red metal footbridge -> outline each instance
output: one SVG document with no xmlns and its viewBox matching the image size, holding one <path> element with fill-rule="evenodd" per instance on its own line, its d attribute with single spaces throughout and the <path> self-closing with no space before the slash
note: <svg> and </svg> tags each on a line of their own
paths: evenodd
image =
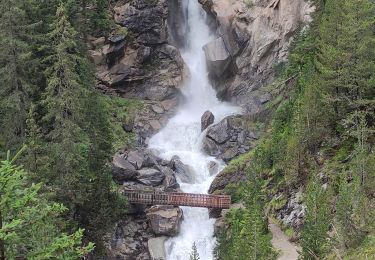
<svg viewBox="0 0 375 260">
<path fill-rule="evenodd" d="M 124 195 L 128 198 L 128 202 L 136 204 L 157 205 L 164 205 L 185 206 L 196 207 L 213 208 L 226 209 L 230 207 L 231 203 L 231 197 L 228 195 L 219 195 L 197 194 L 191 193 L 169 192 L 148 191 L 140 190 L 125 190 Z"/>
</svg>

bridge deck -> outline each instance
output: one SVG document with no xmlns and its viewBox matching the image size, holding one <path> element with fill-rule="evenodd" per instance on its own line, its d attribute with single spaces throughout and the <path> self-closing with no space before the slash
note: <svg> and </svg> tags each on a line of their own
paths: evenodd
<svg viewBox="0 0 375 260">
<path fill-rule="evenodd" d="M 223 208 L 221 209 L 229 208 L 231 203 L 231 197 L 227 195 L 217 195 L 197 194 L 189 193 L 167 192 L 146 191 L 132 190 L 125 190 L 124 195 L 128 197 L 128 202 L 137 204 L 158 205 L 164 205 L 187 206 L 194 207 L 217 208 Z"/>
</svg>

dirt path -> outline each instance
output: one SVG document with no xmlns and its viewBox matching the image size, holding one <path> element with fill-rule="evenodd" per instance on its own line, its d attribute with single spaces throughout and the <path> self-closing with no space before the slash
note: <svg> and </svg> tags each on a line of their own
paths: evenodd
<svg viewBox="0 0 375 260">
<path fill-rule="evenodd" d="M 269 219 L 269 229 L 272 234 L 272 239 L 271 243 L 275 249 L 279 250 L 280 254 L 278 258 L 276 259 L 281 260 L 297 260 L 298 258 L 298 250 L 300 250 L 300 248 L 296 245 L 290 242 L 287 237 L 276 223 L 271 219 Z"/>
</svg>

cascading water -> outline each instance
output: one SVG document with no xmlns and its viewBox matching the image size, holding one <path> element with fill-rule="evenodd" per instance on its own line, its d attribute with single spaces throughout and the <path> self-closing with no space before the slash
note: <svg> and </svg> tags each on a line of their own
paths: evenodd
<svg viewBox="0 0 375 260">
<path fill-rule="evenodd" d="M 169 160 L 176 154 L 182 162 L 192 167 L 195 180 L 194 184 L 183 183 L 177 175 L 182 191 L 193 193 L 207 193 L 214 176 L 210 176 L 208 169 L 208 164 L 213 161 L 220 165 L 219 170 L 224 167 L 224 163 L 202 153 L 202 139 L 204 135 L 201 131 L 201 116 L 206 110 L 210 110 L 215 116 L 215 123 L 229 115 L 239 113 L 238 108 L 217 100 L 216 94 L 209 83 L 205 57 L 202 47 L 213 39 L 205 22 L 204 13 L 197 0 L 183 1 L 188 14 L 187 20 L 189 28 L 189 32 L 186 38 L 187 46 L 181 53 L 190 71 L 190 77 L 183 88 L 183 93 L 186 99 L 185 104 L 179 108 L 178 112 L 161 131 L 150 140 L 149 147 L 160 152 L 159 156 Z M 166 241 L 167 260 L 183 260 L 188 259 L 195 241 L 201 260 L 213 260 L 213 250 L 215 243 L 213 225 L 215 220 L 209 218 L 208 209 L 183 207 L 184 217 L 179 235 Z"/>
</svg>

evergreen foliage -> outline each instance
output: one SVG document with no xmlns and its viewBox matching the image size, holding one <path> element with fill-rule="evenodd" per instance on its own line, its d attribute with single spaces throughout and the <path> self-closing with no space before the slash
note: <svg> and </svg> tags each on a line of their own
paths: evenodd
<svg viewBox="0 0 375 260">
<path fill-rule="evenodd" d="M 79 230 L 70 235 L 66 235 L 60 231 L 62 220 L 60 215 L 67 210 L 62 204 L 56 203 L 51 203 L 40 195 L 40 191 L 42 187 L 41 183 L 28 185 L 27 174 L 21 167 L 14 165 L 17 155 L 10 159 L 9 152 L 7 160 L 1 162 L 0 169 L 0 259 L 18 259 L 22 258 L 33 259 L 77 259 L 86 255 L 93 249 L 93 244 L 82 246 L 82 241 L 83 231 Z"/>
<path fill-rule="evenodd" d="M 17 1 L 0 1 L 0 85 L 0 150 L 17 150 L 24 142 L 29 149 L 19 159 L 30 173 L 29 182 L 43 182 L 40 192 L 64 205 L 63 215 L 65 224 L 62 230 L 71 233 L 79 227 L 86 231 L 77 237 L 84 235 L 85 239 L 96 243 L 96 252 L 101 251 L 101 241 L 108 228 L 122 213 L 121 206 L 124 202 L 113 188 L 111 175 L 107 165 L 109 157 L 113 152 L 114 139 L 110 113 L 107 105 L 95 89 L 95 71 L 88 57 L 85 40 L 89 31 L 101 33 L 110 28 L 107 16 L 107 8 L 110 1 L 98 0 L 77 1 L 37 0 Z"/>
<path fill-rule="evenodd" d="M 237 159 L 226 168 L 228 172 L 241 168 L 256 170 L 265 181 L 266 195 L 265 206 L 271 214 L 284 207 L 272 198 L 282 190 L 284 198 L 288 198 L 290 193 L 302 187 L 304 191 L 303 203 L 306 207 L 305 222 L 301 232 L 302 259 L 320 259 L 332 257 L 336 259 L 352 258 L 357 255 L 371 255 L 371 250 L 366 249 L 369 253 L 361 254 L 361 248 L 367 248 L 374 233 L 374 183 L 375 173 L 374 162 L 375 68 L 375 32 L 375 2 L 368 0 L 348 0 L 344 1 L 326 0 L 314 2 L 318 5 L 314 20 L 310 27 L 301 31 L 294 44 L 287 66 L 276 82 L 285 82 L 277 86 L 279 95 L 287 98 L 274 104 L 275 113 L 270 124 L 271 131 L 249 156 L 243 156 L 239 167 Z M 228 234 L 238 234 L 242 228 L 240 224 L 246 215 L 245 210 L 240 213 L 233 213 L 227 217 L 231 224 Z M 231 243 L 226 235 L 219 237 L 218 251 L 225 255 L 237 250 L 239 243 Z M 245 196 L 247 188 L 241 187 L 241 197 Z M 286 199 L 279 201 L 286 203 Z"/>
<path fill-rule="evenodd" d="M 192 251 L 189 258 L 191 260 L 200 260 L 200 259 L 197 249 L 195 241 L 192 246 Z"/>
</svg>

